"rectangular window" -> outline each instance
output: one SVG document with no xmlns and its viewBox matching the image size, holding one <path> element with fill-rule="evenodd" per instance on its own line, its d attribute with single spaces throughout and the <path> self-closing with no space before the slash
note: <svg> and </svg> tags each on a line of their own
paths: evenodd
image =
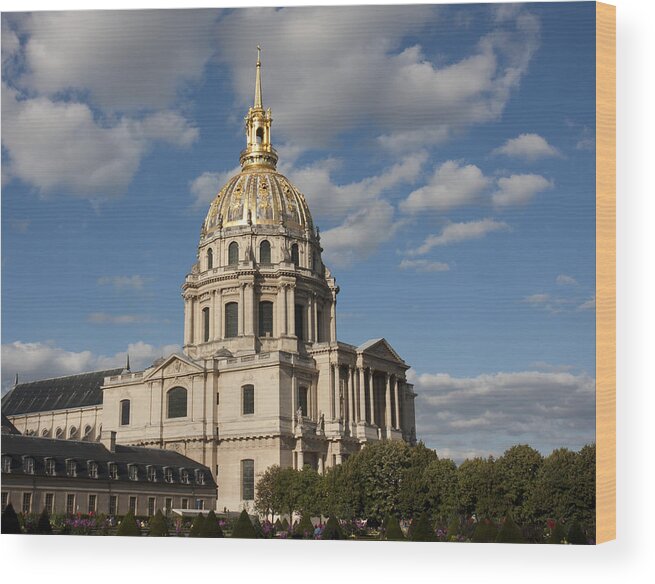
<svg viewBox="0 0 655 584">
<path fill-rule="evenodd" d="M 118 512 L 118 497 L 115 495 L 110 495 L 109 500 L 109 504 L 108 511 L 109 515 L 116 515 Z"/>
<path fill-rule="evenodd" d="M 137 497 L 135 496 L 130 496 L 129 499 L 129 509 L 135 516 L 137 512 Z"/>
<path fill-rule="evenodd" d="M 148 481 L 152 482 L 156 482 L 156 468 L 153 466 L 149 466 L 148 469 Z"/>
<path fill-rule="evenodd" d="M 198 510 L 204 510 L 204 500 L 200 499 L 196 499 L 195 502 L 195 509 Z"/>
<path fill-rule="evenodd" d="M 27 474 L 34 474 L 34 459 L 30 457 L 25 457 L 24 460 L 24 472 Z"/>
<path fill-rule="evenodd" d="M 242 387 L 242 414 L 247 415 L 254 414 L 254 385 L 246 385 Z"/>
<path fill-rule="evenodd" d="M 130 425 L 130 400 L 122 400 L 120 403 L 120 425 Z"/>
<path fill-rule="evenodd" d="M 128 467 L 129 480 L 138 481 L 138 467 L 133 464 Z"/>
<path fill-rule="evenodd" d="M 2 492 L 1 495 L 2 499 L 1 503 L 2 509 L 2 511 L 4 511 L 8 504 L 8 492 Z"/>
<path fill-rule="evenodd" d="M 88 513 L 91 514 L 96 512 L 97 496 L 94 494 L 89 494 L 88 499 Z"/>
<path fill-rule="evenodd" d="M 56 473 L 55 468 L 55 460 L 51 458 L 47 458 L 46 460 L 45 458 L 45 474 L 49 476 L 55 476 Z"/>
<path fill-rule="evenodd" d="M 165 499 L 165 508 L 166 514 L 168 514 L 172 508 L 172 498 L 169 497 Z"/>
<path fill-rule="evenodd" d="M 304 306 L 296 303 L 294 312 L 295 316 L 295 336 L 300 340 L 304 340 Z"/>
<path fill-rule="evenodd" d="M 32 494 L 30 493 L 23 493 L 22 504 L 22 512 L 23 514 L 27 514 L 31 512 L 32 498 Z"/>
<path fill-rule="evenodd" d="M 11 464 L 12 460 L 10 456 L 2 456 L 2 472 L 6 473 L 10 473 L 11 471 Z"/>
<path fill-rule="evenodd" d="M 220 395 L 218 392 L 216 395 L 216 405 L 220 405 Z"/>
<path fill-rule="evenodd" d="M 71 477 L 75 477 L 76 475 L 76 471 L 77 467 L 76 462 L 75 460 L 67 460 L 66 463 L 66 468 L 67 476 Z"/>
<path fill-rule="evenodd" d="M 171 468 L 165 468 L 164 471 L 164 478 L 165 482 L 170 483 L 174 482 L 173 481 L 173 472 Z"/>
<path fill-rule="evenodd" d="M 96 462 L 92 461 L 88 463 L 88 473 L 90 478 L 97 479 L 98 477 L 98 466 Z"/>
<path fill-rule="evenodd" d="M 299 387 L 298 392 L 298 399 L 299 407 L 301 410 L 303 418 L 304 417 L 308 416 L 308 387 Z"/>
<path fill-rule="evenodd" d="M 254 500 L 255 481 L 254 468 L 254 460 L 251 459 L 241 460 L 242 482 L 242 500 Z"/>
<path fill-rule="evenodd" d="M 238 336 L 238 303 L 234 302 L 230 302 L 225 305 L 225 338 L 232 338 Z"/>
<path fill-rule="evenodd" d="M 149 497 L 148 500 L 148 516 L 154 516 L 155 514 L 155 507 L 156 501 L 155 497 Z"/>
<path fill-rule="evenodd" d="M 210 312 L 208 307 L 202 309 L 203 323 L 203 338 L 204 342 L 208 342 L 210 338 Z"/>
<path fill-rule="evenodd" d="M 259 303 L 259 337 L 273 336 L 273 303 L 268 301 L 263 301 Z"/>
<path fill-rule="evenodd" d="M 66 499 L 66 513 L 70 515 L 74 514 L 76 510 L 75 505 L 75 495 L 73 494 L 67 494 Z"/>
<path fill-rule="evenodd" d="M 188 499 L 186 498 L 182 498 L 181 501 L 181 508 L 184 509 L 188 509 Z"/>
<path fill-rule="evenodd" d="M 54 513 L 54 493 L 46 493 L 45 495 L 44 506 L 48 514 L 51 515 Z"/>
<path fill-rule="evenodd" d="M 118 469 L 117 464 L 113 463 L 109 463 L 109 475 L 110 479 L 115 480 L 119 479 L 118 478 Z"/>
</svg>

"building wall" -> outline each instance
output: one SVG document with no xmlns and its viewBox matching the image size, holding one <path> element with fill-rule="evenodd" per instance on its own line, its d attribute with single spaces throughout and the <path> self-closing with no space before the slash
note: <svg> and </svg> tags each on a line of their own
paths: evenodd
<svg viewBox="0 0 655 584">
<path fill-rule="evenodd" d="M 58 429 L 62 431 L 61 438 L 68 439 L 97 441 L 100 437 L 102 422 L 102 405 L 87 407 L 31 413 L 18 415 L 8 416 L 10 420 L 23 435 L 34 435 L 40 437 L 56 438 Z M 71 435 L 73 428 L 75 433 Z"/>
</svg>

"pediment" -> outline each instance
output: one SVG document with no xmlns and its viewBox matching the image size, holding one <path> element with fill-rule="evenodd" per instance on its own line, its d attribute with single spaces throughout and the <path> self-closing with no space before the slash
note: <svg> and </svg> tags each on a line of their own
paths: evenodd
<svg viewBox="0 0 655 584">
<path fill-rule="evenodd" d="M 203 368 L 184 357 L 177 354 L 173 354 L 167 358 L 151 370 L 146 377 L 158 377 L 162 376 L 167 377 L 183 375 L 194 373 L 202 372 Z"/>
<path fill-rule="evenodd" d="M 405 362 L 384 338 L 380 339 L 374 339 L 367 342 L 358 347 L 358 352 L 385 360 L 397 362 L 405 365 Z"/>
</svg>

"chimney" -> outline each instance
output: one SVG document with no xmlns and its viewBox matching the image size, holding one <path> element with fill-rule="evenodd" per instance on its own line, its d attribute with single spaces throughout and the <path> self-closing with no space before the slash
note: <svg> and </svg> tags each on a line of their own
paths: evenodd
<svg viewBox="0 0 655 584">
<path fill-rule="evenodd" d="M 103 429 L 101 436 L 101 442 L 110 452 L 114 453 L 116 449 L 116 431 L 104 431 Z"/>
</svg>

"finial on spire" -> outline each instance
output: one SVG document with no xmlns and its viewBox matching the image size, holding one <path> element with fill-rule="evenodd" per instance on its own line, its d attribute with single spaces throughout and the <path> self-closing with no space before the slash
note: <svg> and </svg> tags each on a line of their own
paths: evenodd
<svg viewBox="0 0 655 584">
<path fill-rule="evenodd" d="M 256 79 L 255 90 L 254 109 L 261 109 L 263 108 L 261 80 L 261 49 L 258 44 L 257 49 Z"/>
<path fill-rule="evenodd" d="M 19 377 L 18 372 L 16 372 L 15 375 L 15 379 L 14 386 L 16 386 L 18 385 Z"/>
<path fill-rule="evenodd" d="M 129 353 L 127 353 L 126 364 L 126 368 L 125 366 L 126 371 L 130 372 L 131 371 L 130 366 Z"/>
</svg>

